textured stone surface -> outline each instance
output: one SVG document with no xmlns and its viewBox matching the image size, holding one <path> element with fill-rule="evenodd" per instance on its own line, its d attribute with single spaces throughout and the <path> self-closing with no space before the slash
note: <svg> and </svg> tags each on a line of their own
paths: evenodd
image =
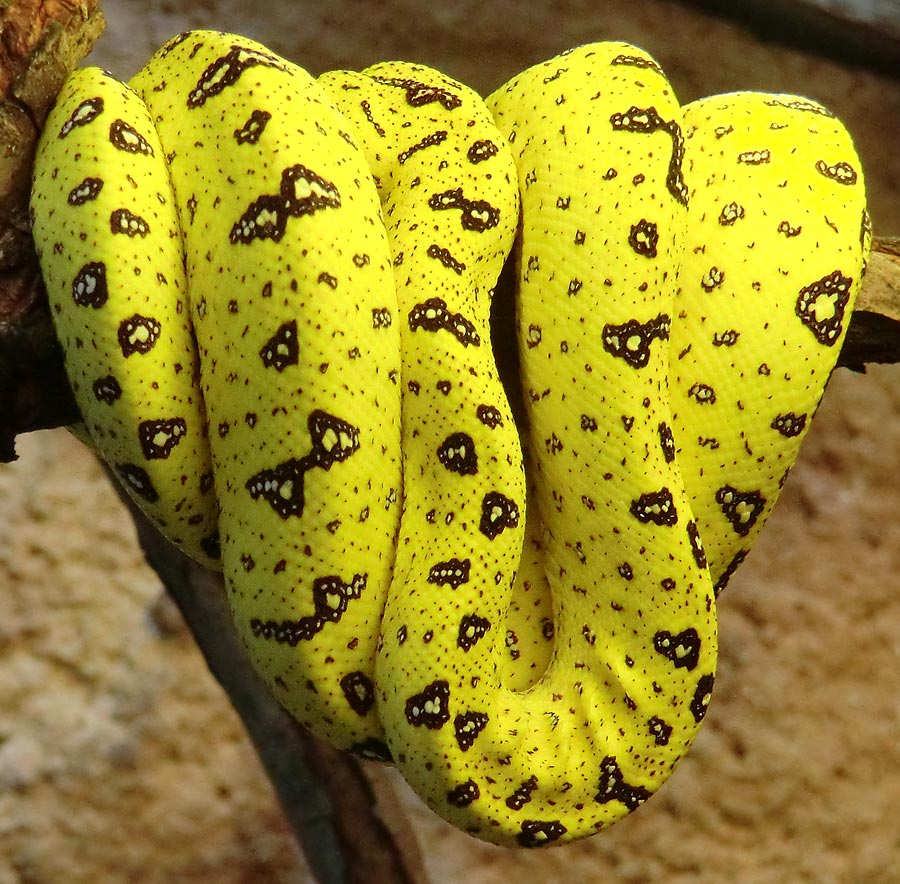
<svg viewBox="0 0 900 884">
<path fill-rule="evenodd" d="M 720 601 L 722 657 L 715 699 L 698 743 L 659 796 L 607 834 L 544 854 L 509 851 L 480 845 L 434 818 L 400 785 L 401 800 L 412 816 L 433 881 L 506 882 L 692 882 L 888 884 L 896 880 L 900 792 L 900 477 L 900 368 L 883 368 L 862 376 L 836 374 L 800 461 L 764 537 Z M 20 440 L 20 462 L 0 470 L 0 884 L 64 882 L 282 882 L 306 880 L 304 866 L 241 727 L 139 553 L 128 520 L 88 453 L 61 431 Z M 110 27 L 93 60 L 127 77 L 164 38 L 191 25 L 246 32 L 317 71 L 395 57 L 429 62 L 485 91 L 530 63 L 588 39 L 623 38 L 641 44 L 659 58 L 683 100 L 740 87 L 797 91 L 825 100 L 855 132 L 869 177 L 876 232 L 900 234 L 900 158 L 896 149 L 900 85 L 757 45 L 739 31 L 673 5 L 649 1 L 536 3 L 403 0 L 331 2 L 106 0 Z M 388 772 L 376 777 L 398 786 Z"/>
</svg>

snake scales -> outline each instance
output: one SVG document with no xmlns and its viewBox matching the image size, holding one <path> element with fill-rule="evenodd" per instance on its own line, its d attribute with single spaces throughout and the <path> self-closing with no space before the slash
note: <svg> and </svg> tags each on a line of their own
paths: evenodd
<svg viewBox="0 0 900 884">
<path fill-rule="evenodd" d="M 150 518 L 189 555 L 224 572 L 234 619 L 255 665 L 293 716 L 340 747 L 393 762 L 428 804 L 456 826 L 487 840 L 535 846 L 594 833 L 646 801 L 685 754 L 707 710 L 717 659 L 715 597 L 747 553 L 777 497 L 833 367 L 871 240 L 860 165 L 847 131 L 824 107 L 796 96 L 738 92 L 681 106 L 656 62 L 636 47 L 614 42 L 584 46 L 525 71 L 484 101 L 467 87 L 425 66 L 398 62 L 313 77 L 250 39 L 199 30 L 170 39 L 127 87 L 97 68 L 75 71 L 63 88 L 39 144 L 32 200 L 34 233 L 67 367 L 91 440 Z M 512 253 L 517 269 L 516 326 L 525 417 L 517 428 L 491 349 L 490 304 L 502 266 Z"/>
</svg>

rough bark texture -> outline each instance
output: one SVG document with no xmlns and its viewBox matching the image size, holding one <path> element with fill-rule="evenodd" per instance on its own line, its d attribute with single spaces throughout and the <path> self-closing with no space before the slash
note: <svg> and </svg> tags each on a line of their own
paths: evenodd
<svg viewBox="0 0 900 884">
<path fill-rule="evenodd" d="M 413 822 L 430 881 L 609 882 L 893 882 L 900 829 L 900 720 L 895 699 L 900 683 L 897 576 L 900 567 L 900 403 L 895 366 L 835 375 L 807 445 L 768 530 L 720 602 L 722 655 L 715 699 L 698 743 L 659 796 L 609 833 L 567 848 L 535 855 L 482 846 L 433 818 L 387 769 L 370 770 L 381 803 L 395 790 Z M 307 880 L 309 873 L 240 722 L 210 675 L 182 619 L 139 553 L 131 522 L 91 457 L 63 432 L 24 436 L 18 463 L 0 470 L 0 597 L 5 603 L 0 625 L 0 882 L 119 881 L 287 882 Z M 876 233 L 900 234 L 900 159 L 896 147 L 900 84 L 759 42 L 734 25 L 658 0 L 534 3 L 405 0 L 316 2 L 105 0 L 110 27 L 91 60 L 127 77 L 165 37 L 188 26 L 221 27 L 250 34 L 315 71 L 394 57 L 426 61 L 486 92 L 526 65 L 590 38 L 628 38 L 656 54 L 683 100 L 736 87 L 796 91 L 824 100 L 855 132 L 867 173 Z M 352 771 L 330 778 L 340 796 L 357 795 L 362 821 L 370 801 Z M 0 51 L 26 57 L 30 30 L 6 31 Z M 15 255 L 22 218 L 2 211 L 14 233 L 0 235 L 0 256 Z M 89 4 L 45 2 L 0 5 L 78 13 Z M 336 822 L 338 837 L 362 840 L 352 813 Z M 3 304 L 32 297 L 28 287 L 2 290 Z M 0 321 L 0 353 L 11 326 Z M 315 754 L 314 768 L 331 762 Z"/>
</svg>

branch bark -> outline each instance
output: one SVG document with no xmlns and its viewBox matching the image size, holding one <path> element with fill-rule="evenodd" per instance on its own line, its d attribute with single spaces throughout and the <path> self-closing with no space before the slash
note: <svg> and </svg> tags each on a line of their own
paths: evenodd
<svg viewBox="0 0 900 884">
<path fill-rule="evenodd" d="M 231 617 L 222 577 L 197 565 L 166 541 L 123 492 L 119 494 L 133 517 L 144 554 L 180 610 L 209 667 L 242 720 L 280 800 L 281 806 L 301 845 L 316 880 L 322 884 L 425 884 L 426 877 L 416 842 L 406 820 L 393 813 L 388 827 L 377 798 L 358 761 L 313 737 L 283 709 L 250 664 Z"/>
</svg>

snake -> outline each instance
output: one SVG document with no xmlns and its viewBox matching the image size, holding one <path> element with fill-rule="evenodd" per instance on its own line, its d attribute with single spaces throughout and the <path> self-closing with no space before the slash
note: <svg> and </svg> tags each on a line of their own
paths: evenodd
<svg viewBox="0 0 900 884">
<path fill-rule="evenodd" d="M 849 133 L 826 107 L 798 95 L 742 92 L 681 104 L 655 59 L 627 42 L 590 43 L 527 69 L 487 97 L 424 65 L 397 61 L 315 77 L 252 39 L 216 31 L 189 31 L 170 39 L 128 84 L 93 66 L 72 72 L 45 124 L 35 160 L 31 213 L 42 273 L 85 435 L 149 519 L 184 553 L 224 574 L 228 603 L 251 662 L 291 716 L 339 748 L 395 765 L 429 807 L 464 832 L 497 844 L 537 847 L 594 834 L 639 807 L 659 788 L 691 745 L 711 702 L 717 655 L 716 598 L 746 556 L 776 501 L 836 362 L 871 243 L 862 170 Z M 514 341 L 519 368 L 501 371 L 495 354 Z"/>
</svg>

